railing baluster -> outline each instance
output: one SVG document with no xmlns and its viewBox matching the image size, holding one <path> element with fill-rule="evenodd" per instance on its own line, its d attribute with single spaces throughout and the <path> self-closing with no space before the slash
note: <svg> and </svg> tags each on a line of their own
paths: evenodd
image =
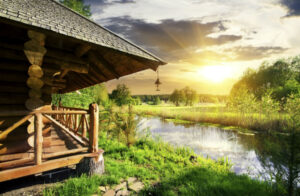
<svg viewBox="0 0 300 196">
<path fill-rule="evenodd" d="M 87 127 L 86 115 L 84 113 L 82 116 L 82 122 L 83 120 L 82 127 L 82 137 L 86 137 Z"/>
</svg>

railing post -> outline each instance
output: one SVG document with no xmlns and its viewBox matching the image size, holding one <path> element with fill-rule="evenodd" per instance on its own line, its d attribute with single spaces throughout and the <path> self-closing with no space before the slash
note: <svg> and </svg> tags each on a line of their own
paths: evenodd
<svg viewBox="0 0 300 196">
<path fill-rule="evenodd" d="M 40 113 L 36 113 L 35 116 L 35 127 L 34 136 L 34 150 L 35 158 L 34 160 L 36 165 L 40 165 L 42 162 L 42 141 L 43 143 L 42 130 L 43 125 L 42 118 L 42 114 Z"/>
<path fill-rule="evenodd" d="M 97 104 L 93 103 L 94 104 L 90 104 L 89 108 L 90 118 L 90 124 L 89 141 L 89 151 L 92 152 L 98 152 L 98 137 L 99 119 L 99 109 Z"/>
</svg>

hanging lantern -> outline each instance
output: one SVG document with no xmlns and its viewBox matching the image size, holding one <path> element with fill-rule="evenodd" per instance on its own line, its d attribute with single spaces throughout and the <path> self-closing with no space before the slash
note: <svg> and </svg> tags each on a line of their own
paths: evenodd
<svg viewBox="0 0 300 196">
<path fill-rule="evenodd" d="M 156 91 L 160 91 L 159 86 L 160 85 L 162 84 L 159 79 L 159 73 L 157 68 L 157 80 L 155 82 L 156 87 Z"/>
</svg>

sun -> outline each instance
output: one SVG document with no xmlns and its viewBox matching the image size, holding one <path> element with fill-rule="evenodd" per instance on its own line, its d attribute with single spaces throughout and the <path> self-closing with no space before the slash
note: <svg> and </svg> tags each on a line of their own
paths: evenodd
<svg viewBox="0 0 300 196">
<path fill-rule="evenodd" d="M 200 68 L 199 69 L 197 72 L 199 76 L 204 78 L 204 79 L 214 83 L 220 83 L 224 81 L 226 79 L 233 77 L 233 71 L 231 67 L 223 65 L 214 65 L 210 66 L 204 66 Z"/>
</svg>

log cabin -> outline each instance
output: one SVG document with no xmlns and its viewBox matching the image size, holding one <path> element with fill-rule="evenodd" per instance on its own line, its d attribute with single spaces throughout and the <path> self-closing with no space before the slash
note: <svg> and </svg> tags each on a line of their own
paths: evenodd
<svg viewBox="0 0 300 196">
<path fill-rule="evenodd" d="M 65 93 L 74 91 L 148 69 L 156 70 L 158 66 L 166 64 L 161 59 L 106 29 L 89 19 L 73 11 L 54 0 L 0 0 L 0 182 L 6 181 L 25 176 L 32 175 L 71 165 L 78 165 L 82 172 L 95 173 L 102 173 L 104 169 L 103 150 L 98 149 L 98 124 L 99 110 L 97 104 L 91 104 L 88 110 L 51 105 L 51 93 Z"/>
</svg>

